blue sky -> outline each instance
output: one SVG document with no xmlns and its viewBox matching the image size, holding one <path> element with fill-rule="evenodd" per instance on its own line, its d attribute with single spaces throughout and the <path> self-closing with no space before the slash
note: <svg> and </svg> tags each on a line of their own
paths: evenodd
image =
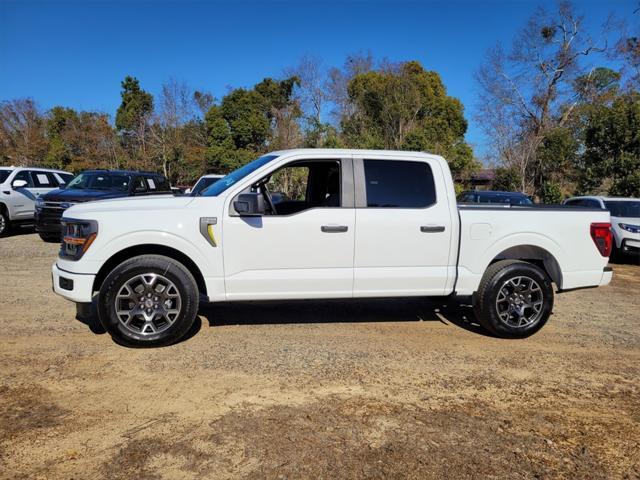
<svg viewBox="0 0 640 480">
<path fill-rule="evenodd" d="M 40 2 L 0 0 L 0 100 L 32 96 L 44 109 L 59 105 L 114 114 L 119 103 L 120 82 L 126 74 L 138 77 L 143 88 L 155 94 L 163 83 L 172 77 L 222 97 L 229 87 L 251 86 L 266 76 L 281 77 L 284 67 L 294 65 L 303 54 L 317 55 L 329 66 L 340 66 L 349 53 L 370 51 L 375 58 L 396 61 L 417 59 L 427 68 L 439 72 L 450 94 L 462 100 L 470 124 L 467 139 L 480 155 L 484 152 L 486 140 L 473 117 L 478 94 L 473 75 L 488 48 L 499 42 L 509 46 L 515 34 L 539 4 L 554 9 L 555 2 L 505 1 L 394 2 L 390 1 L 263 2 L 171 2 L 167 1 L 95 2 Z M 612 12 L 622 18 L 629 17 L 637 4 L 635 0 L 583 0 L 574 2 L 578 10 L 586 15 L 589 27 L 596 28 Z"/>
</svg>

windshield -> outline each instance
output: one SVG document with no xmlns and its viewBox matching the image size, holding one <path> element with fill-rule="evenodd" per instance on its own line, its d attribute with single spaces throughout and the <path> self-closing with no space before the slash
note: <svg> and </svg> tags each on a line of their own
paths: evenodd
<svg viewBox="0 0 640 480">
<path fill-rule="evenodd" d="M 212 185 L 200 192 L 200 196 L 217 196 L 237 182 L 277 157 L 276 155 L 265 155 L 255 160 L 232 172 L 226 176 L 220 179 Z"/>
<path fill-rule="evenodd" d="M 484 194 L 480 193 L 479 196 L 479 203 L 495 203 L 517 205 L 531 205 L 533 202 L 527 197 L 523 195 L 496 194 Z"/>
<path fill-rule="evenodd" d="M 617 217 L 621 217 L 640 218 L 640 201 L 605 201 L 606 209 L 610 211 L 611 216 Z"/>
<path fill-rule="evenodd" d="M 215 178 L 217 177 L 202 177 L 196 184 L 193 188 L 191 192 L 192 195 L 196 195 L 203 190 L 216 182 L 221 179 L 221 177 Z"/>
<path fill-rule="evenodd" d="M 94 189 L 103 190 L 128 191 L 129 187 L 130 177 L 124 174 L 102 173 L 91 172 L 87 173 L 82 173 L 77 176 L 67 185 L 66 189 Z"/>
<path fill-rule="evenodd" d="M 7 170 L 4 169 L 0 170 L 0 183 L 4 183 L 10 174 L 11 174 L 12 170 Z"/>
</svg>

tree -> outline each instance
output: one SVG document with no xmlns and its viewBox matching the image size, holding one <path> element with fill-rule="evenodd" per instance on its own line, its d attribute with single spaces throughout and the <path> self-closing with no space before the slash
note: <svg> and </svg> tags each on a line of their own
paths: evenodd
<svg viewBox="0 0 640 480">
<path fill-rule="evenodd" d="M 341 122 L 346 144 L 351 147 L 429 151 L 446 157 L 455 175 L 459 177 L 466 171 L 477 168 L 471 149 L 464 141 L 467 125 L 460 100 L 448 96 L 437 72 L 427 71 L 417 62 L 407 62 L 356 75 L 348 85 L 349 102 L 353 105 L 353 113 L 344 117 Z"/>
<path fill-rule="evenodd" d="M 499 45 L 490 51 L 484 64 L 477 73 L 476 77 L 481 89 L 478 119 L 490 140 L 492 155 L 497 162 L 517 169 L 522 179 L 521 191 L 540 193 L 543 184 L 548 181 L 542 159 L 538 157 L 540 146 L 548 132 L 553 129 L 566 127 L 573 117 L 579 100 L 572 87 L 576 79 L 589 73 L 583 59 L 604 52 L 607 43 L 594 41 L 585 31 L 583 19 L 575 14 L 570 3 L 559 3 L 558 11 L 550 15 L 543 8 L 538 9 L 515 40 L 510 51 L 506 53 Z"/>
<path fill-rule="evenodd" d="M 44 157 L 48 148 L 48 143 L 45 136 L 45 120 L 32 99 L 27 98 L 0 102 L 0 163 L 5 164 L 12 164 L 26 166 L 38 165 Z"/>
<path fill-rule="evenodd" d="M 498 168 L 495 170 L 495 174 L 492 186 L 493 190 L 506 191 L 519 191 L 521 184 L 521 180 L 518 169 L 512 167 L 507 168 Z"/>
<path fill-rule="evenodd" d="M 213 105 L 206 114 L 205 120 L 208 138 L 207 158 L 212 168 L 221 172 L 228 172 L 246 163 L 258 154 L 263 153 L 268 149 L 289 148 L 298 146 L 301 140 L 297 122 L 302 112 L 293 96 L 293 91 L 298 81 L 294 76 L 280 81 L 266 78 L 252 89 L 238 88 L 227 94 L 218 105 Z"/>
<path fill-rule="evenodd" d="M 640 93 L 633 92 L 619 97 L 613 102 L 611 106 L 601 105 L 590 110 L 587 126 L 585 132 L 585 150 L 582 160 L 583 171 L 582 182 L 582 191 L 597 192 L 603 189 L 604 181 L 607 180 L 609 194 L 623 196 L 640 196 Z"/>
<path fill-rule="evenodd" d="M 116 112 L 115 125 L 122 138 L 122 143 L 132 159 L 143 163 L 144 167 L 148 169 L 149 163 L 149 159 L 147 149 L 147 141 L 149 120 L 153 110 L 153 98 L 151 94 L 141 89 L 137 78 L 128 76 L 121 83 L 122 90 L 121 95 L 122 101 Z"/>
</svg>

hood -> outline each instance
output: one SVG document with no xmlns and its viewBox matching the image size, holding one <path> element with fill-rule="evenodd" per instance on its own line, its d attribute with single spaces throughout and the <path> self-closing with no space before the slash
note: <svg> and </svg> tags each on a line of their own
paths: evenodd
<svg viewBox="0 0 640 480">
<path fill-rule="evenodd" d="M 611 219 L 611 223 L 617 225 L 618 223 L 622 223 L 631 225 L 640 226 L 640 218 L 634 217 L 616 217 L 612 216 Z"/>
<path fill-rule="evenodd" d="M 64 216 L 72 218 L 75 214 L 79 214 L 83 215 L 95 212 L 117 212 L 122 213 L 126 212 L 163 211 L 180 209 L 186 206 L 194 200 L 194 197 L 189 197 L 181 196 L 177 197 L 170 194 L 165 195 L 155 195 L 140 197 L 127 197 L 109 200 L 102 200 L 98 202 L 93 202 L 75 205 L 65 211 Z"/>
<path fill-rule="evenodd" d="M 124 191 L 89 189 L 57 189 L 40 196 L 46 201 L 78 203 L 96 200 L 118 198 L 128 196 L 128 192 Z"/>
</svg>

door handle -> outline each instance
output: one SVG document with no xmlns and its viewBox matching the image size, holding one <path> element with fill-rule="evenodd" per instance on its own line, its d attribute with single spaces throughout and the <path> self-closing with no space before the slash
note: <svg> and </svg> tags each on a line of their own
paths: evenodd
<svg viewBox="0 0 640 480">
<path fill-rule="evenodd" d="M 340 233 L 347 232 L 348 230 L 348 226 L 340 226 L 328 225 L 325 225 L 321 226 L 321 231 L 325 233 Z"/>
<path fill-rule="evenodd" d="M 424 233 L 433 233 L 444 232 L 445 230 L 445 226 L 440 226 L 431 225 L 427 226 L 422 226 L 420 227 L 420 231 Z"/>
</svg>

